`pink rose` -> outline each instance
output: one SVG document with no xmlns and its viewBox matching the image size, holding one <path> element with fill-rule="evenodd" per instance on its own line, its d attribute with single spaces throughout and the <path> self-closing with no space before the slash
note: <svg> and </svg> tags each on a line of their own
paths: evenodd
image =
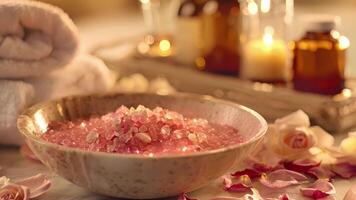
<svg viewBox="0 0 356 200">
<path fill-rule="evenodd" d="M 5 184 L 7 185 L 3 185 L 0 189 L 0 199 L 3 200 L 28 200 L 29 198 L 29 189 L 26 187 L 14 184 Z"/>
</svg>

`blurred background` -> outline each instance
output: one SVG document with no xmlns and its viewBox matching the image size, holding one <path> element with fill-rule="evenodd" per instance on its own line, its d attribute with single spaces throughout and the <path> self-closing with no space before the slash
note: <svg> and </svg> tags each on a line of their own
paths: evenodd
<svg viewBox="0 0 356 200">
<path fill-rule="evenodd" d="M 144 22 L 142 16 L 139 0 L 107 0 L 98 2 L 97 0 L 78 0 L 74 1 L 68 0 L 43 0 L 43 1 L 60 7 L 68 13 L 78 26 L 82 35 L 83 44 L 89 49 L 95 48 L 98 45 L 122 38 L 142 35 L 145 31 Z M 348 55 L 346 73 L 348 75 L 356 75 L 356 56 L 351 56 L 356 54 L 356 27 L 353 23 L 356 16 L 356 0 L 294 0 L 295 14 L 292 36 L 291 34 L 292 39 L 299 38 L 303 31 L 303 22 L 297 18 L 303 14 L 328 14 L 340 16 L 342 21 L 338 30 L 348 37 L 351 43 L 350 47 L 347 53 Z"/>
</svg>

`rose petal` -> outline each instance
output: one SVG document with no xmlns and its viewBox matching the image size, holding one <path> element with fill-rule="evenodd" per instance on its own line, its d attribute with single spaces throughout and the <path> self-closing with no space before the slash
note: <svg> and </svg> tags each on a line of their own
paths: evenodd
<svg viewBox="0 0 356 200">
<path fill-rule="evenodd" d="M 308 175 L 316 179 L 326 179 L 330 180 L 330 179 L 335 177 L 335 173 L 333 173 L 328 167 L 324 167 L 318 166 L 316 167 L 311 168 L 305 173 Z"/>
<path fill-rule="evenodd" d="M 284 169 L 280 169 L 272 172 L 267 175 L 265 176 L 267 177 L 263 177 L 260 179 L 260 183 L 265 186 L 271 188 L 283 188 L 292 185 L 298 184 L 303 181 L 307 180 L 307 177 L 300 173 L 289 170 Z"/>
<path fill-rule="evenodd" d="M 334 143 L 334 137 L 323 129 L 321 127 L 317 126 L 314 126 L 310 127 L 310 130 L 313 131 L 314 135 L 318 138 L 317 141 L 317 146 L 322 147 L 328 147 L 333 145 Z"/>
<path fill-rule="evenodd" d="M 278 199 L 279 200 L 290 200 L 290 198 L 287 194 L 283 194 L 279 196 Z"/>
<path fill-rule="evenodd" d="M 286 116 L 275 120 L 275 124 L 283 124 L 293 126 L 298 126 L 309 127 L 310 125 L 310 121 L 308 116 L 305 112 L 301 110 L 298 110 Z"/>
<path fill-rule="evenodd" d="M 297 172 L 304 173 L 305 173 L 310 169 L 314 167 L 316 167 L 320 165 L 320 162 L 318 162 L 308 159 L 298 159 L 300 160 L 290 161 L 286 161 L 282 162 L 282 163 L 285 168 L 286 169 Z"/>
<path fill-rule="evenodd" d="M 224 189 L 229 192 L 245 192 L 250 191 L 250 187 L 243 183 L 239 183 L 233 184 L 230 178 L 226 177 L 225 176 L 223 181 L 224 187 Z"/>
<path fill-rule="evenodd" d="M 255 178 L 260 177 L 262 173 L 261 172 L 254 169 L 246 169 L 242 171 L 237 171 L 230 175 L 236 178 L 238 178 L 244 175 L 246 175 L 250 177 L 251 179 Z"/>
<path fill-rule="evenodd" d="M 24 186 L 28 188 L 29 188 L 30 194 L 30 198 L 34 198 L 39 196 L 43 194 L 48 191 L 51 186 L 51 182 L 49 180 L 46 176 L 42 174 L 38 174 L 38 175 L 27 178 L 16 182 L 16 184 Z"/>
<path fill-rule="evenodd" d="M 318 179 L 317 181 L 313 183 L 310 187 L 305 187 L 300 189 L 301 192 L 304 196 L 313 198 L 314 199 L 318 199 L 323 198 L 330 195 L 335 194 L 335 189 L 333 185 L 329 182 L 325 180 L 321 179 Z"/>
<path fill-rule="evenodd" d="M 226 187 L 225 190 L 229 192 L 246 192 L 250 191 L 250 187 L 245 185 L 242 183 L 235 183 L 237 184 L 233 184 L 229 187 Z"/>
<path fill-rule="evenodd" d="M 342 178 L 347 179 L 352 178 L 352 177 L 356 176 L 356 165 L 355 165 L 345 162 L 341 163 L 338 163 L 330 166 L 332 172 L 334 172 L 334 173 Z"/>
<path fill-rule="evenodd" d="M 0 188 L 0 199 L 8 200 L 6 199 L 13 200 L 28 200 L 29 198 L 29 189 L 26 187 L 20 185 L 14 184 L 7 184 Z"/>
<path fill-rule="evenodd" d="M 344 198 L 342 199 L 345 200 L 355 200 L 356 198 L 356 185 L 353 185 L 347 192 Z"/>
<path fill-rule="evenodd" d="M 39 161 L 39 160 L 36 156 L 28 146 L 28 145 L 25 144 L 21 146 L 20 151 L 21 155 L 25 156 L 24 157 L 34 161 Z"/>
<path fill-rule="evenodd" d="M 191 198 L 185 193 L 181 193 L 183 194 L 179 195 L 177 200 L 197 200 L 199 199 Z"/>
<path fill-rule="evenodd" d="M 351 155 L 356 153 L 356 137 L 352 136 L 350 137 L 348 137 L 342 140 L 340 144 L 340 147 L 342 151 L 348 154 L 352 154 Z"/>
<path fill-rule="evenodd" d="M 5 176 L 1 176 L 3 177 L 0 177 L 0 187 L 1 187 L 5 185 L 9 184 L 10 180 L 10 179 Z"/>
</svg>

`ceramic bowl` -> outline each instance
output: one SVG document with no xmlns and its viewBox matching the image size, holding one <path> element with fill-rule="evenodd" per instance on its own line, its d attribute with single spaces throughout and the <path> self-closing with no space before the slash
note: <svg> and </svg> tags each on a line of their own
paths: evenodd
<svg viewBox="0 0 356 200">
<path fill-rule="evenodd" d="M 234 103 L 209 97 L 189 94 L 162 95 L 150 94 L 115 94 L 103 96 L 83 96 L 71 97 L 39 104 L 30 108 L 21 115 L 18 120 L 18 128 L 24 137 L 26 142 L 40 160 L 54 172 L 75 184 L 97 193 L 109 196 L 136 199 L 145 199 L 175 196 L 183 192 L 189 192 L 200 188 L 229 171 L 232 167 L 236 167 L 251 151 L 264 135 L 267 128 L 267 123 L 259 114 L 250 109 Z M 56 120 L 71 120 L 88 117 L 92 115 L 101 115 L 116 110 L 120 105 L 135 106 L 141 104 L 152 109 L 158 106 L 179 112 L 186 116 L 203 118 L 215 123 L 226 124 L 238 129 L 245 142 L 231 146 L 223 146 L 219 149 L 182 155 L 169 155 L 153 157 L 145 157 L 145 156 L 86 151 L 62 146 L 44 141 L 40 137 L 46 130 L 49 123 Z"/>
</svg>

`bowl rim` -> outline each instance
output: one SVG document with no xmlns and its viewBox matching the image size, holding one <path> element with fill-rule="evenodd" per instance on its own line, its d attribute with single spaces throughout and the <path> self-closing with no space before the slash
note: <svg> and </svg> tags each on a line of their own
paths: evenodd
<svg viewBox="0 0 356 200">
<path fill-rule="evenodd" d="M 17 121 L 17 127 L 23 138 L 25 138 L 25 142 L 28 143 L 27 140 L 28 139 L 43 146 L 56 149 L 59 151 L 64 151 L 68 152 L 81 154 L 86 155 L 91 155 L 109 157 L 140 159 L 145 159 L 152 160 L 159 159 L 182 158 L 188 158 L 200 156 L 206 156 L 208 155 L 222 153 L 234 150 L 239 148 L 245 146 L 252 144 L 263 138 L 267 131 L 268 125 L 265 119 L 258 113 L 252 109 L 234 102 L 213 97 L 208 95 L 204 95 L 189 93 L 184 93 L 180 92 L 172 94 L 164 94 L 148 93 L 145 92 L 141 93 L 117 93 L 103 94 L 81 95 L 74 95 L 53 100 L 45 101 L 34 105 L 28 108 L 18 116 Z M 138 154 L 132 154 L 114 153 L 94 151 L 83 150 L 78 148 L 73 147 L 69 147 L 46 141 L 32 134 L 28 133 L 26 129 L 21 126 L 25 120 L 43 107 L 51 103 L 59 103 L 63 101 L 78 98 L 85 98 L 89 97 L 93 98 L 113 97 L 120 96 L 131 96 L 133 95 L 141 95 L 164 96 L 169 96 L 181 98 L 189 98 L 195 100 L 211 101 L 217 103 L 221 103 L 233 106 L 243 110 L 254 116 L 259 122 L 261 126 L 258 132 L 250 139 L 241 143 L 236 144 L 216 149 L 209 150 L 205 151 L 195 152 L 184 154 L 167 154 L 151 156 L 144 155 Z"/>
</svg>

